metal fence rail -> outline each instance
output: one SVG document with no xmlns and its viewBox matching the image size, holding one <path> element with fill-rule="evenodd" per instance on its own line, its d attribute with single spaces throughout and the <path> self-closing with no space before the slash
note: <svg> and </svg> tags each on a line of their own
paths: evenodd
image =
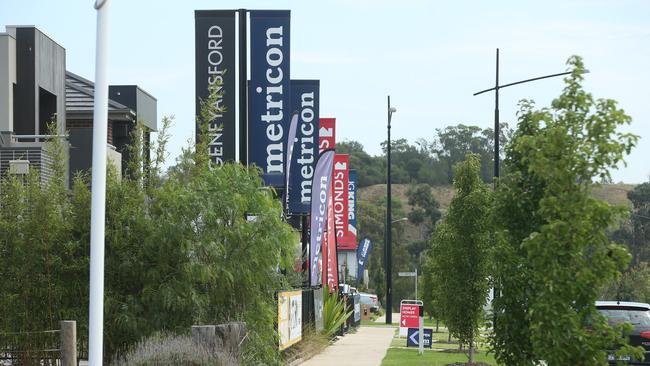
<svg viewBox="0 0 650 366">
<path fill-rule="evenodd" d="M 77 352 L 76 321 L 63 321 L 59 323 L 62 328 L 54 330 L 12 332 L 0 333 L 0 366 L 77 366 Z"/>
</svg>

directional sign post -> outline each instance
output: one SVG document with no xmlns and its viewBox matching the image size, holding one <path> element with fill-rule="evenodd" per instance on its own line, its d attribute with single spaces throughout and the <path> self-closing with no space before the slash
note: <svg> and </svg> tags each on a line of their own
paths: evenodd
<svg viewBox="0 0 650 366">
<path fill-rule="evenodd" d="M 422 343 L 424 348 L 432 348 L 432 333 L 433 333 L 431 328 L 424 328 L 423 333 L 417 328 L 409 328 L 407 338 L 407 347 L 419 347 L 421 343 L 420 340 L 420 335 L 423 334 L 423 341 Z"/>
<path fill-rule="evenodd" d="M 403 277 L 415 277 L 415 295 L 416 301 L 418 296 L 418 291 L 417 287 L 418 283 L 418 276 L 417 267 L 414 272 L 398 272 L 398 276 Z"/>
<path fill-rule="evenodd" d="M 423 354 L 424 340 L 424 331 L 423 327 L 424 323 L 424 310 L 423 305 L 419 305 L 419 354 L 421 355 Z M 417 295 L 417 291 L 416 289 L 416 293 Z M 416 279 L 417 281 L 417 276 Z"/>
<path fill-rule="evenodd" d="M 400 337 L 403 337 L 407 335 L 408 328 L 419 328 L 420 307 L 422 304 L 422 302 L 417 300 L 402 300 L 400 306 Z"/>
</svg>

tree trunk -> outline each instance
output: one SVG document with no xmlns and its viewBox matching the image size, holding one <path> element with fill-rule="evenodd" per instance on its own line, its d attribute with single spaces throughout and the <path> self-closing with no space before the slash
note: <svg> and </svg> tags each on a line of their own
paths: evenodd
<svg viewBox="0 0 650 366">
<path fill-rule="evenodd" d="M 451 333 L 449 333 L 448 336 L 448 343 L 451 343 Z"/>
<path fill-rule="evenodd" d="M 468 356 L 469 360 L 469 364 L 474 364 L 474 344 L 472 339 L 469 343 Z"/>
</svg>

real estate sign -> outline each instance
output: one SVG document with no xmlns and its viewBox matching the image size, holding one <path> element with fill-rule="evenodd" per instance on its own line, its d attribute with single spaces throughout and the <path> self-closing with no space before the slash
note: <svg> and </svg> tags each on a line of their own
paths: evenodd
<svg viewBox="0 0 650 366">
<path fill-rule="evenodd" d="M 279 343 L 279 349 L 283 350 L 300 341 L 302 337 L 301 331 L 302 329 L 302 291 L 285 291 L 278 293 L 278 321 Z"/>
</svg>

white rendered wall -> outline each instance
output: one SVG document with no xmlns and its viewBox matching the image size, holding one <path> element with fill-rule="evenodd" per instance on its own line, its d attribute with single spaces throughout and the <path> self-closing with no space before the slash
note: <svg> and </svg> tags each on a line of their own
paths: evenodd
<svg viewBox="0 0 650 366">
<path fill-rule="evenodd" d="M 0 33 L 0 131 L 13 131 L 13 85 L 16 81 L 16 68 L 15 41 L 14 37 L 6 33 Z"/>
</svg>

